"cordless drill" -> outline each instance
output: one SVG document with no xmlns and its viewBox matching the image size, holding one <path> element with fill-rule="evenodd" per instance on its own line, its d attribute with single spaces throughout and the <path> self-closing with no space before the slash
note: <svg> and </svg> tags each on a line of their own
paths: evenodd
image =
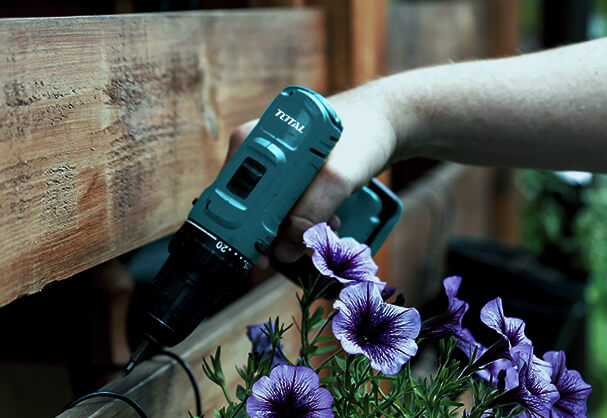
<svg viewBox="0 0 607 418">
<path fill-rule="evenodd" d="M 124 372 L 128 374 L 153 346 L 174 346 L 187 337 L 201 321 L 242 293 L 246 274 L 261 255 L 266 254 L 283 220 L 319 170 L 342 133 L 342 123 L 326 99 L 316 92 L 302 86 L 289 86 L 273 99 L 253 129 L 212 183 L 194 203 L 186 221 L 169 243 L 169 257 L 152 283 L 150 293 L 147 297 L 143 324 L 145 339 L 134 352 Z M 402 208 L 398 199 L 379 182 L 373 181 L 352 195 L 336 212 L 341 220 L 340 235 L 353 237 L 368 244 L 375 253 L 399 218 Z M 280 265 L 293 279 L 295 272 L 284 265 Z"/>
</svg>

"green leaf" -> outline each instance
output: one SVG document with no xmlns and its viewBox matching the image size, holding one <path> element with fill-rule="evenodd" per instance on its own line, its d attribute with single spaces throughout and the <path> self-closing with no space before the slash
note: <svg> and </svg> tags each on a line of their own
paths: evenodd
<svg viewBox="0 0 607 418">
<path fill-rule="evenodd" d="M 329 385 L 333 384 L 337 382 L 337 378 L 334 376 L 327 376 L 320 378 L 320 380 L 321 384 L 328 385 Z"/>
<path fill-rule="evenodd" d="M 327 345 L 325 346 L 315 347 L 315 350 L 310 354 L 315 356 L 324 354 L 330 352 L 334 351 L 337 347 L 334 345 Z"/>
<path fill-rule="evenodd" d="M 324 310 L 322 306 L 318 306 L 314 311 L 312 315 L 309 320 L 309 329 L 311 330 L 316 329 L 322 326 L 323 322 Z"/>
<path fill-rule="evenodd" d="M 318 343 L 326 342 L 331 341 L 335 341 L 335 338 L 332 336 L 320 336 L 316 338 L 315 342 Z"/>
<path fill-rule="evenodd" d="M 247 416 L 245 408 L 241 408 L 235 416 L 232 417 L 237 418 L 248 418 L 248 414 Z"/>
<path fill-rule="evenodd" d="M 241 401 L 244 401 L 247 396 L 246 391 L 244 387 L 240 385 L 237 386 L 236 394 L 237 398 Z"/>
<path fill-rule="evenodd" d="M 334 357 L 336 358 L 334 359 L 336 362 L 341 371 L 345 371 L 346 367 L 346 360 L 342 358 L 338 357 Z"/>
<path fill-rule="evenodd" d="M 240 377 L 244 380 L 246 380 L 247 376 L 247 372 L 246 369 L 241 368 L 237 366 L 235 368 Z"/>
</svg>

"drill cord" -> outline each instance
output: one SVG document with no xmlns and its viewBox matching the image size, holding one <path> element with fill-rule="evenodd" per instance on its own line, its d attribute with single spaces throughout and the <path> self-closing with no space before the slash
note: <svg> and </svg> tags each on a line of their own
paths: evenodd
<svg viewBox="0 0 607 418">
<path fill-rule="evenodd" d="M 162 350 L 158 354 L 167 356 L 172 358 L 177 361 L 178 365 L 179 363 L 188 376 L 191 382 L 194 392 L 195 399 L 196 405 L 197 416 L 202 416 L 201 397 L 200 390 L 193 372 L 189 365 L 178 355 L 170 351 Z"/>
<path fill-rule="evenodd" d="M 83 396 L 71 402 L 61 410 L 60 414 L 73 407 L 85 400 L 96 397 L 110 397 L 122 400 L 131 406 L 138 413 L 141 418 L 148 418 L 141 406 L 135 401 L 125 395 L 113 392 L 105 391 L 101 391 L 97 392 L 93 392 Z M 189 365 L 178 355 L 170 351 L 162 350 L 157 354 L 167 356 L 175 360 L 185 371 L 193 387 L 196 405 L 196 412 L 197 416 L 202 416 L 201 397 L 200 390 L 193 372 Z M 131 371 L 134 366 L 133 366 L 129 371 Z"/>
<path fill-rule="evenodd" d="M 128 396 L 113 392 L 105 391 L 100 391 L 87 394 L 71 402 L 62 409 L 60 413 L 61 414 L 77 405 L 79 403 L 85 400 L 96 397 L 110 397 L 122 400 L 131 406 L 138 414 L 142 418 L 147 418 L 147 416 L 140 405 L 135 401 L 128 397 Z"/>
</svg>

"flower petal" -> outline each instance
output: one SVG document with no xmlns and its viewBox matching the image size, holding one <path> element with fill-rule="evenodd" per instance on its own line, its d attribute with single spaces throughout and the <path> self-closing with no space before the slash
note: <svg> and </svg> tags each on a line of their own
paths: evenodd
<svg viewBox="0 0 607 418">
<path fill-rule="evenodd" d="M 435 339 L 447 338 L 451 336 L 461 337 L 460 333 L 462 329 L 462 320 L 469 307 L 468 303 L 456 297 L 458 291 L 461 283 L 461 277 L 457 276 L 451 276 L 443 280 L 443 284 L 448 301 L 447 308 L 445 312 L 426 319 L 423 323 L 421 334 Z"/>
<path fill-rule="evenodd" d="M 519 350 L 513 352 L 514 364 L 518 371 L 519 384 L 516 392 L 518 401 L 530 417 L 536 418 L 548 417 L 552 408 L 554 403 L 559 399 L 559 393 L 556 387 L 552 384 L 543 371 L 534 367 L 533 358 L 533 350 L 531 345 L 525 344 L 520 346 Z"/>
<path fill-rule="evenodd" d="M 384 302 L 378 289 L 370 283 L 362 283 L 344 288 L 340 294 L 340 300 L 335 301 L 334 306 L 340 312 L 333 318 L 332 327 L 334 335 L 340 342 L 344 351 L 350 354 L 363 354 L 371 361 L 371 367 L 387 375 L 396 374 L 401 368 L 417 351 L 415 340 L 419 333 L 421 322 L 419 314 L 415 309 L 396 306 Z"/>
<path fill-rule="evenodd" d="M 324 276 L 333 278 L 346 285 L 364 281 L 374 282 L 381 290 L 387 285 L 374 275 L 378 269 L 372 258 L 370 248 L 366 245 L 358 242 L 352 238 L 339 238 L 325 222 L 314 225 L 305 232 L 303 238 L 307 247 L 313 250 L 312 261 L 319 272 Z"/>
<path fill-rule="evenodd" d="M 481 321 L 502 335 L 506 336 L 510 342 L 512 349 L 520 344 L 526 344 L 531 345 L 531 341 L 524 335 L 525 323 L 523 320 L 516 318 L 510 318 L 505 316 L 503 310 L 502 301 L 499 297 L 487 303 L 481 310 Z"/>
<path fill-rule="evenodd" d="M 252 352 L 257 355 L 263 360 L 264 360 L 272 356 L 272 343 L 270 337 L 266 334 L 265 329 L 266 325 L 268 325 L 274 329 L 274 325 L 271 320 L 267 322 L 260 324 L 247 326 L 247 337 L 252 343 Z M 282 364 L 287 364 L 288 362 L 277 349 L 273 359 L 273 365 Z"/>
<path fill-rule="evenodd" d="M 560 395 L 560 399 L 553 405 L 552 414 L 553 417 L 582 417 L 586 415 L 587 407 L 587 399 L 593 388 L 583 380 L 579 372 L 572 370 L 568 370 L 565 365 L 565 353 L 562 351 L 550 351 L 544 354 L 543 359 L 552 365 L 551 381 L 556 387 Z"/>
<path fill-rule="evenodd" d="M 312 369 L 302 366 L 279 365 L 272 370 L 269 377 L 265 376 L 253 384 L 251 396 L 247 399 L 246 408 L 247 414 L 251 417 L 282 417 L 287 416 L 311 418 L 328 418 L 334 416 L 331 406 L 333 401 L 329 391 L 323 388 L 319 388 L 319 377 Z"/>
</svg>

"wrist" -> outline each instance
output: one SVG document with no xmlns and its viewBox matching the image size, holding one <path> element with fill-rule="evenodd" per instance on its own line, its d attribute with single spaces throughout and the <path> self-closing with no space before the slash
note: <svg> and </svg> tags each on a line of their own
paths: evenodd
<svg viewBox="0 0 607 418">
<path fill-rule="evenodd" d="M 424 146 L 428 133 L 428 126 L 426 122 L 428 114 L 426 110 L 428 100 L 423 97 L 428 90 L 427 83 L 423 82 L 423 71 L 416 70 L 401 73 L 383 78 L 376 81 L 377 85 L 375 88 L 381 98 L 381 106 L 378 106 L 390 126 L 394 140 L 394 150 L 391 162 L 392 163 L 419 156 L 425 156 Z"/>
<path fill-rule="evenodd" d="M 330 162 L 336 163 L 342 174 L 347 177 L 354 189 L 366 184 L 370 179 L 380 173 L 392 163 L 396 142 L 393 127 L 385 114 L 383 100 L 371 83 L 363 85 L 343 92 L 329 98 L 337 113 L 342 120 L 344 127 L 342 137 L 336 147 L 336 152 L 332 153 L 329 158 Z"/>
</svg>

